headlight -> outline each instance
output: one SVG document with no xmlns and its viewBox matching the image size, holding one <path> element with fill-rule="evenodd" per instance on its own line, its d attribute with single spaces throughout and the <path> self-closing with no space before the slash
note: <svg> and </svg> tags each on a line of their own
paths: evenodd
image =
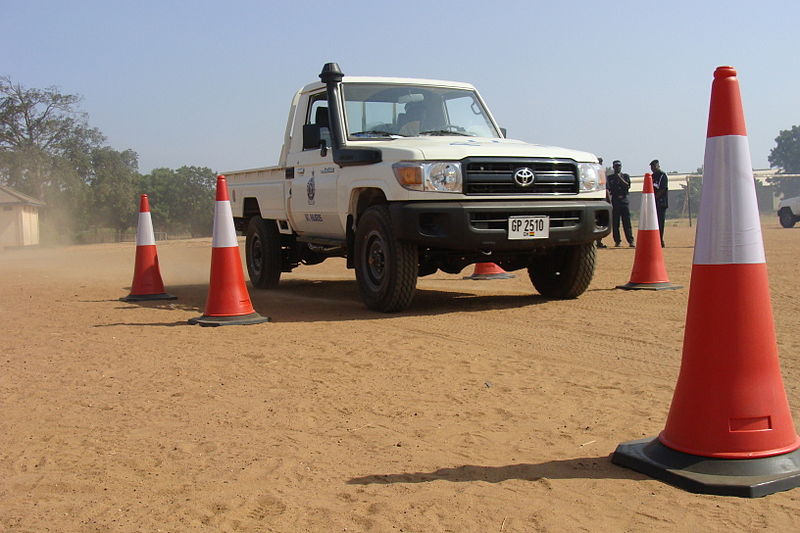
<svg viewBox="0 0 800 533">
<path fill-rule="evenodd" d="M 420 191 L 451 192 L 462 193 L 462 175 L 460 162 L 438 161 L 436 162 L 398 162 L 393 165 L 393 170 L 398 181 L 404 188 Z"/>
<path fill-rule="evenodd" d="M 582 192 L 604 190 L 606 181 L 605 170 L 600 164 L 590 163 L 578 163 L 579 177 L 579 190 Z"/>
</svg>

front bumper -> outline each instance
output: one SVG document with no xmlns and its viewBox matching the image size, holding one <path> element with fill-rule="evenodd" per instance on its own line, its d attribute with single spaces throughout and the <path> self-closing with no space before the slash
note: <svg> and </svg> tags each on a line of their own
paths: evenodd
<svg viewBox="0 0 800 533">
<path fill-rule="evenodd" d="M 390 203 L 389 208 L 396 237 L 401 240 L 436 249 L 471 251 L 522 251 L 551 246 L 588 243 L 608 235 L 610 231 L 610 205 L 603 200 L 561 201 L 458 201 L 402 202 Z M 508 240 L 508 216 L 548 215 L 550 219 L 550 230 L 548 239 Z"/>
</svg>

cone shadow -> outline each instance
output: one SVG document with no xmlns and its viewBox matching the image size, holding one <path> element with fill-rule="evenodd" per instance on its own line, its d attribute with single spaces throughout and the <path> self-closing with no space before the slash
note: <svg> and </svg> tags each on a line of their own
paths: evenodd
<svg viewBox="0 0 800 533">
<path fill-rule="evenodd" d="M 450 468 L 443 468 L 430 472 L 421 472 L 386 474 L 376 474 L 353 478 L 347 481 L 347 484 L 356 485 L 410 483 L 427 483 L 437 481 L 460 482 L 478 482 L 498 483 L 510 480 L 536 481 L 542 479 L 640 479 L 638 476 L 613 467 L 608 457 L 586 457 L 573 459 L 530 464 L 524 463 L 499 466 L 484 466 L 466 465 Z"/>
<path fill-rule="evenodd" d="M 352 280 L 285 280 L 278 288 L 271 290 L 259 290 L 249 287 L 250 298 L 257 313 L 270 317 L 273 322 L 293 323 L 338 322 L 357 320 L 389 319 L 405 316 L 432 316 L 463 312 L 474 312 L 520 308 L 535 305 L 546 305 L 550 300 L 533 293 L 526 295 L 490 295 L 429 289 L 417 289 L 411 308 L 399 313 L 387 314 L 367 309 L 359 298 L 356 282 Z M 169 286 L 168 291 L 178 298 L 173 301 L 141 301 L 127 302 L 118 309 L 134 309 L 138 307 L 193 312 L 191 318 L 203 313 L 205 301 L 208 293 L 208 285 L 198 285 Z M 178 324 L 171 321 L 162 323 L 119 323 L 105 325 L 153 325 L 170 326 Z"/>
</svg>

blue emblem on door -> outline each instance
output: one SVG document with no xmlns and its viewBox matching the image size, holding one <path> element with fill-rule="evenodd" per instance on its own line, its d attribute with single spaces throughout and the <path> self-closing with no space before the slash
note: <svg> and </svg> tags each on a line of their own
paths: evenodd
<svg viewBox="0 0 800 533">
<path fill-rule="evenodd" d="M 315 191 L 315 179 L 312 177 L 307 184 L 307 196 L 309 205 L 314 205 Z"/>
</svg>

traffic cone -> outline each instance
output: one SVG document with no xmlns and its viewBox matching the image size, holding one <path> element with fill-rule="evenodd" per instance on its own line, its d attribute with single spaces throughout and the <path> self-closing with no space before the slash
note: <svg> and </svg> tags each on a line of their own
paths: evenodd
<svg viewBox="0 0 800 533">
<path fill-rule="evenodd" d="M 476 263 L 473 274 L 470 276 L 463 277 L 463 279 L 482 280 L 505 279 L 513 278 L 516 276 L 507 272 L 495 263 L 484 262 L 482 263 Z"/>
<path fill-rule="evenodd" d="M 712 90 L 701 203 L 697 227 L 681 367 L 666 425 L 657 439 L 647 439 L 621 444 L 614 453 L 612 461 L 693 492 L 750 497 L 757 497 L 800 486 L 800 439 L 795 430 L 781 376 L 753 175 L 738 82 L 733 67 L 718 67 L 715 72 Z"/>
<path fill-rule="evenodd" d="M 141 194 L 136 237 L 136 249 L 134 273 L 130 294 L 119 300 L 124 301 L 172 300 L 177 298 L 165 292 L 159 268 L 157 252 L 148 198 L 147 194 Z"/>
<path fill-rule="evenodd" d="M 190 319 L 189 323 L 205 326 L 241 325 L 262 323 L 269 321 L 269 317 L 264 317 L 254 311 L 245 283 L 225 177 L 220 175 L 217 179 L 216 201 L 213 228 L 211 268 L 208 296 L 204 313 L 201 317 Z"/>
<path fill-rule="evenodd" d="M 669 290 L 682 288 L 671 283 L 668 278 L 663 257 L 652 180 L 652 174 L 646 173 L 644 180 L 641 208 L 637 233 L 635 256 L 629 283 L 617 286 L 617 288 L 628 290 Z"/>
</svg>

